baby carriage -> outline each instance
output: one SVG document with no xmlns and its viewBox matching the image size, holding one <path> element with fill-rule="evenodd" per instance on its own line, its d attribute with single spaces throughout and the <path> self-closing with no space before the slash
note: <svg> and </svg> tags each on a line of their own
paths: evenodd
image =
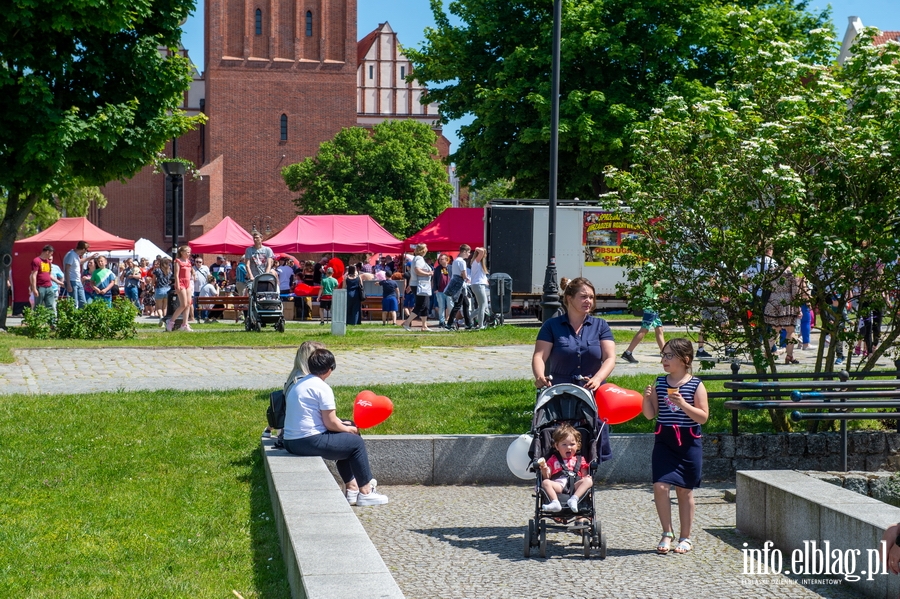
<svg viewBox="0 0 900 599">
<path fill-rule="evenodd" d="M 277 331 L 283 333 L 285 329 L 285 321 L 283 317 L 283 308 L 280 296 L 278 279 L 274 274 L 266 273 L 254 277 L 248 288 L 249 303 L 247 315 L 245 319 L 245 330 L 249 331 L 253 330 L 258 332 L 267 324 L 273 324 Z"/>
<path fill-rule="evenodd" d="M 531 432 L 533 439 L 529 452 L 536 475 L 534 488 L 535 508 L 534 518 L 529 521 L 524 540 L 524 556 L 529 558 L 533 547 L 538 547 L 541 558 L 547 556 L 547 530 L 563 530 L 581 534 L 584 558 L 590 558 L 592 548 L 597 548 L 601 559 L 606 559 L 607 543 L 596 514 L 593 485 L 578 503 L 578 512 L 574 512 L 565 504 L 571 495 L 564 493 L 559 493 L 559 500 L 563 507 L 561 512 L 546 512 L 541 507 L 550 501 L 541 485 L 542 477 L 536 462 L 539 458 L 549 459 L 554 453 L 552 433 L 561 423 L 568 423 L 581 434 L 581 448 L 579 453 L 589 466 L 589 473 L 593 477 L 599 464 L 598 446 L 604 422 L 599 421 L 595 399 L 589 390 L 574 384 L 558 384 L 541 390 L 537 397 Z"/>
</svg>

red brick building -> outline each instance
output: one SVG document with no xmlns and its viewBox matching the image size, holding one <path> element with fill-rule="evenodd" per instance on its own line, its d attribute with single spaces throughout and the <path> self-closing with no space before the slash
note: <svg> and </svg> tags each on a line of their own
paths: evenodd
<svg viewBox="0 0 900 599">
<path fill-rule="evenodd" d="M 196 72 L 183 107 L 189 114 L 206 113 L 209 123 L 167 145 L 166 154 L 187 158 L 200 167 L 201 180 L 185 180 L 179 238 L 189 240 L 205 233 L 228 215 L 248 230 L 255 228 L 265 235 L 275 233 L 295 217 L 294 194 L 287 188 L 280 174 L 282 168 L 317 153 L 320 143 L 330 139 L 343 127 L 372 125 L 388 118 L 414 118 L 431 125 L 439 136 L 438 149 L 442 158 L 449 154 L 449 143 L 441 134 L 436 105 L 421 105 L 422 86 L 404 81 L 411 67 L 399 50 L 396 36 L 386 22 L 356 43 L 356 0 L 207 0 L 205 16 L 205 72 Z M 91 220 L 110 233 L 133 239 L 144 237 L 164 248 L 171 247 L 171 189 L 166 177 L 146 168 L 126 183 L 109 183 L 103 190 L 109 205 L 91 214 Z"/>
</svg>

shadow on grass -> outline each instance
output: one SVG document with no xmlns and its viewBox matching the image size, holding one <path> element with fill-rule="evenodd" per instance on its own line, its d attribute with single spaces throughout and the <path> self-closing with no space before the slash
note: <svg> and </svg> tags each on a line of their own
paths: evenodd
<svg viewBox="0 0 900 599">
<path fill-rule="evenodd" d="M 291 595 L 283 557 L 280 547 L 271 498 L 269 492 L 262 455 L 258 447 L 239 460 L 235 461 L 233 465 L 244 469 L 245 474 L 238 477 L 241 482 L 249 485 L 250 520 L 250 541 L 252 548 L 255 587 L 260 598 L 269 599 L 290 599 Z"/>
</svg>

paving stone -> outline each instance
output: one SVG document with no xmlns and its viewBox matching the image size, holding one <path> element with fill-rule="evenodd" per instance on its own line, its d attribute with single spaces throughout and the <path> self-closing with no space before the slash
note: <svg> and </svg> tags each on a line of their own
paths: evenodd
<svg viewBox="0 0 900 599">
<path fill-rule="evenodd" d="M 597 489 L 598 515 L 608 539 L 608 559 L 583 559 L 581 538 L 566 532 L 548 532 L 548 558 L 523 557 L 523 534 L 534 509 L 530 486 L 478 486 L 434 487 L 412 486 L 380 487 L 391 498 L 389 505 L 354 510 L 407 598 L 483 599 L 669 597 L 673 598 L 814 597 L 845 598 L 858 596 L 850 588 L 839 585 L 807 587 L 798 583 L 798 577 L 743 575 L 743 542 L 751 549 L 762 548 L 760 543 L 735 531 L 735 504 L 724 500 L 724 490 L 734 491 L 732 486 L 709 486 L 696 490 L 696 523 L 692 535 L 696 549 L 688 555 L 657 555 L 654 550 L 661 534 L 650 485 L 613 485 Z"/>
</svg>

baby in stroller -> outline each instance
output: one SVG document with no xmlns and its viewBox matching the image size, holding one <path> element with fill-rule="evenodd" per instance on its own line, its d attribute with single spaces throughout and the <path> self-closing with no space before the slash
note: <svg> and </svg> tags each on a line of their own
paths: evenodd
<svg viewBox="0 0 900 599">
<path fill-rule="evenodd" d="M 559 512 L 563 509 L 558 497 L 561 492 L 570 495 L 566 506 L 574 513 L 578 513 L 578 502 L 594 484 L 589 472 L 589 465 L 580 453 L 581 449 L 581 434 L 569 424 L 563 423 L 552 432 L 554 453 L 547 461 L 542 457 L 537 460 L 542 479 L 541 487 L 551 501 L 541 507 L 545 512 Z"/>
<path fill-rule="evenodd" d="M 568 531 L 582 536 L 584 557 L 590 557 L 592 549 L 598 549 L 601 559 L 606 558 L 606 539 L 595 510 L 593 475 L 601 461 L 600 440 L 606 424 L 598 418 L 596 403 L 592 393 L 584 388 L 574 384 L 560 384 L 542 389 L 537 397 L 531 432 L 533 440 L 528 453 L 533 468 L 537 473 L 534 489 L 535 510 L 533 519 L 529 520 L 525 536 L 524 555 L 529 558 L 533 547 L 539 547 L 541 557 L 547 557 L 547 530 Z"/>
</svg>

